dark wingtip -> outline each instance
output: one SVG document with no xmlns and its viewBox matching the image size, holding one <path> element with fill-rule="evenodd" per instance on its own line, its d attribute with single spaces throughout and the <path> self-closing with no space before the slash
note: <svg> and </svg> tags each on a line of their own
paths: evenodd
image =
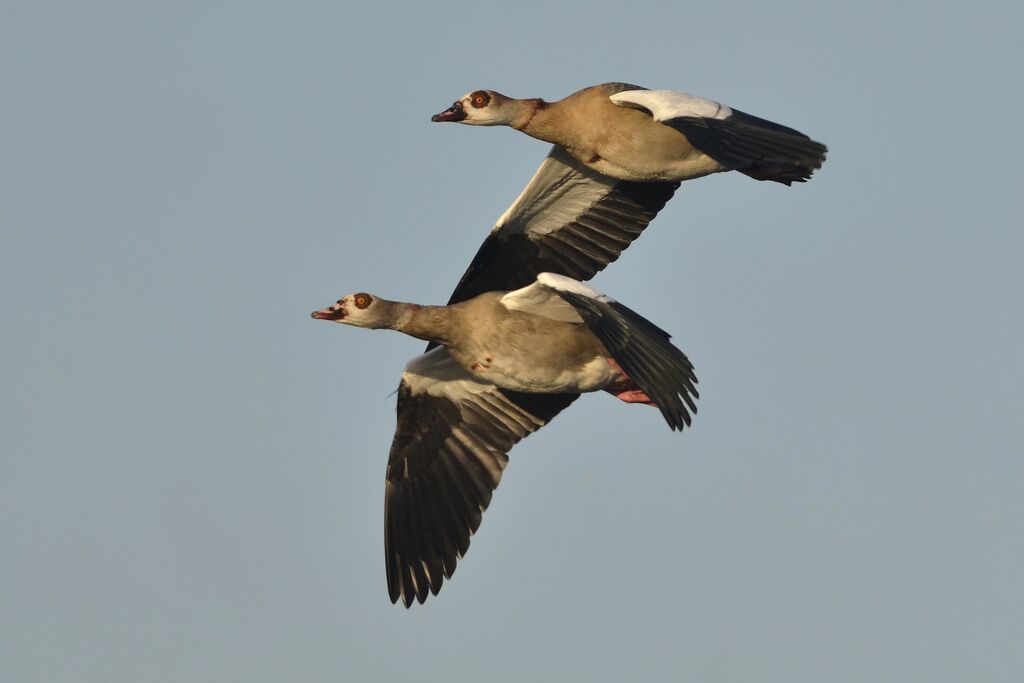
<svg viewBox="0 0 1024 683">
<path fill-rule="evenodd" d="M 733 109 L 731 115 L 723 119 L 691 117 L 681 117 L 664 122 L 683 133 L 693 146 L 725 166 L 758 180 L 772 181 L 787 185 L 806 182 L 826 160 L 828 150 L 827 146 L 794 129 Z"/>
</svg>

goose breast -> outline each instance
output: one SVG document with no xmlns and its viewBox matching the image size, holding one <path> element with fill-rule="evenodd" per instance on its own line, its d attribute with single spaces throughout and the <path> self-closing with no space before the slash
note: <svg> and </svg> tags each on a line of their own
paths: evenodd
<svg viewBox="0 0 1024 683">
<path fill-rule="evenodd" d="M 504 292 L 490 292 L 460 305 L 464 319 L 473 320 L 474 324 L 466 326 L 464 336 L 448 346 L 452 357 L 477 378 L 509 390 L 537 393 L 572 393 L 596 391 L 607 386 L 619 377 L 619 372 L 609 360 L 609 352 L 574 312 L 575 320 L 558 319 L 526 311 L 510 309 L 500 302 Z"/>
</svg>

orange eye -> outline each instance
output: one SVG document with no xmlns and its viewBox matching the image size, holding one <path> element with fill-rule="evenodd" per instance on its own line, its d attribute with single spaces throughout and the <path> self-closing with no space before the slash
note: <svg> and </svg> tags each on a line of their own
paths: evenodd
<svg viewBox="0 0 1024 683">
<path fill-rule="evenodd" d="M 364 309 L 370 305 L 372 301 L 372 297 L 365 293 L 357 293 L 353 298 L 356 307 L 360 309 Z"/>
<path fill-rule="evenodd" d="M 490 101 L 490 95 L 485 91 L 476 91 L 470 95 L 470 103 L 475 108 L 481 108 L 488 105 Z"/>
</svg>

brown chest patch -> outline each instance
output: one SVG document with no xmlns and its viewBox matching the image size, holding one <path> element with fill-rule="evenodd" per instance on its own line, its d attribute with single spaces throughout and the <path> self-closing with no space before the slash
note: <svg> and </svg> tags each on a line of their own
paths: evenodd
<svg viewBox="0 0 1024 683">
<path fill-rule="evenodd" d="M 474 371 L 479 371 L 483 369 L 485 370 L 490 368 L 493 361 L 493 356 L 487 355 L 480 361 L 475 362 L 471 364 L 470 369 Z"/>
</svg>

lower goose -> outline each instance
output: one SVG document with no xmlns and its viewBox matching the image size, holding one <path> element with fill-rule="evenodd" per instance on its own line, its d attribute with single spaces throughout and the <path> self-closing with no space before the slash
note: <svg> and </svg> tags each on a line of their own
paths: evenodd
<svg viewBox="0 0 1024 683">
<path fill-rule="evenodd" d="M 542 272 L 531 285 L 509 292 L 487 292 L 449 306 L 427 306 L 389 301 L 364 292 L 348 295 L 331 306 L 313 313 L 314 318 L 374 329 L 392 329 L 442 345 L 414 359 L 406 367 L 399 390 L 398 423 L 388 462 L 385 525 L 386 565 L 391 601 L 401 599 L 407 607 L 438 591 L 465 551 L 507 463 L 507 452 L 519 440 L 542 426 L 582 393 L 604 390 L 626 402 L 657 406 L 671 428 L 677 431 L 690 424 L 698 395 L 693 367 L 685 354 L 669 342 L 670 335 L 625 306 L 568 277 Z"/>
</svg>

